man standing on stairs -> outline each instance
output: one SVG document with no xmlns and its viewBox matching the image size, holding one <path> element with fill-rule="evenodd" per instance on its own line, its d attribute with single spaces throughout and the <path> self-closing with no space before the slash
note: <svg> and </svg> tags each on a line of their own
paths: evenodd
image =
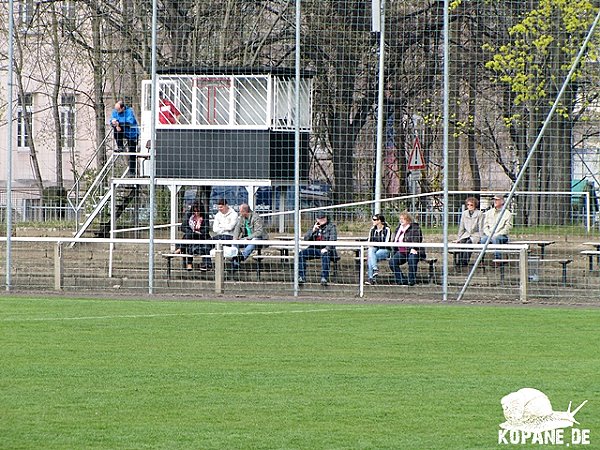
<svg viewBox="0 0 600 450">
<path fill-rule="evenodd" d="M 126 105 L 124 101 L 121 100 L 116 103 L 111 116 L 110 125 L 113 127 L 114 137 L 117 147 L 117 152 L 128 152 L 133 154 L 129 154 L 129 177 L 135 177 L 137 169 L 137 157 L 132 153 L 137 153 L 137 149 L 139 134 L 139 129 L 138 124 L 132 109 Z"/>
</svg>

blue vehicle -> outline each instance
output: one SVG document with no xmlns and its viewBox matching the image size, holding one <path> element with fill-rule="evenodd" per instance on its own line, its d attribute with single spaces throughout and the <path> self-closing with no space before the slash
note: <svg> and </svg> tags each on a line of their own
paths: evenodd
<svg viewBox="0 0 600 450">
<path fill-rule="evenodd" d="M 265 214 L 280 211 L 280 210 L 289 211 L 294 209 L 294 200 L 295 190 L 293 186 L 285 187 L 280 186 L 276 187 L 260 187 L 256 193 L 254 210 L 261 214 Z M 301 185 L 300 195 L 301 209 L 323 207 L 331 204 L 330 194 L 331 190 L 331 186 L 321 182 L 316 182 Z M 217 212 L 217 201 L 221 198 L 225 198 L 229 204 L 237 210 L 240 204 L 248 202 L 248 192 L 244 186 L 220 186 L 211 188 L 210 201 L 212 215 Z M 281 192 L 285 192 L 283 208 L 280 208 Z"/>
<path fill-rule="evenodd" d="M 256 195 L 255 204 L 255 209 L 261 213 L 270 213 L 280 211 L 289 211 L 294 209 L 295 199 L 295 190 L 293 186 L 290 187 L 259 188 Z M 321 182 L 300 185 L 300 209 L 317 208 L 327 206 L 331 204 L 331 200 L 330 196 L 331 190 L 331 186 Z M 284 202 L 283 208 L 280 207 L 281 192 L 285 189 L 285 194 L 283 198 Z"/>
<path fill-rule="evenodd" d="M 244 186 L 214 186 L 211 190 L 209 202 L 210 207 L 209 209 L 211 216 L 217 213 L 217 203 L 219 199 L 224 198 L 231 207 L 238 211 L 240 204 L 248 202 L 248 192 Z"/>
</svg>

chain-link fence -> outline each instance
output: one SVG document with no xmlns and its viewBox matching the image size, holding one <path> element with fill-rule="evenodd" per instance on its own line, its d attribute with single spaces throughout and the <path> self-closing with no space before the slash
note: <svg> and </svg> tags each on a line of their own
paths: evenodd
<svg viewBox="0 0 600 450">
<path fill-rule="evenodd" d="M 34 3 L 24 0 L 0 5 L 15 20 L 0 24 L 1 51 L 13 59 L 2 69 L 5 118 L 0 133 L 8 145 L 0 157 L 0 175 L 11 192 L 2 192 L 2 220 L 15 238 L 36 233 L 22 228 L 35 222 L 61 229 L 64 237 L 84 239 L 64 252 L 61 289 L 79 288 L 87 260 L 99 288 L 129 285 L 112 281 L 114 270 L 141 290 L 184 292 L 215 280 L 214 254 L 193 255 L 191 274 L 181 255 L 178 239 L 252 238 L 251 216 L 260 215 L 269 240 L 283 241 L 256 249 L 240 266 L 253 265 L 246 279 L 224 278 L 226 287 L 242 292 L 253 286 L 274 297 L 284 285 L 294 295 L 310 292 L 327 296 L 383 290 L 392 297 L 406 292 L 393 268 L 407 246 L 389 244 L 390 256 L 382 259 L 376 284 L 367 256 L 374 213 L 386 216 L 392 242 L 408 229 L 399 214 L 406 210 L 420 226 L 427 256 L 419 259 L 414 291 L 442 299 L 480 294 L 479 286 L 514 297 L 525 289 L 529 295 L 564 297 L 589 290 L 598 281 L 600 152 L 597 92 L 598 5 L 588 1 L 331 1 L 213 1 L 93 3 Z M 54 269 L 54 243 L 5 241 L 4 271 L 6 288 L 34 287 L 42 266 Z M 323 277 L 319 257 L 309 261 L 303 278 L 296 253 L 309 244 L 290 240 L 304 237 L 323 208 L 337 227 L 337 240 L 351 242 Z M 513 250 L 492 256 L 485 246 L 505 243 L 529 246 L 527 265 Z M 239 227 L 223 231 L 219 225 L 224 199 L 239 218 Z M 455 241 L 475 246 L 466 265 L 456 259 Z M 496 210 L 496 220 L 486 224 L 482 212 Z M 465 233 L 464 226 L 473 216 L 478 228 Z M 321 278 L 327 278 L 327 289 L 319 289 Z M 493 198 L 496 193 L 505 196 L 498 204 Z M 124 245 L 122 239 L 142 239 Z"/>
</svg>

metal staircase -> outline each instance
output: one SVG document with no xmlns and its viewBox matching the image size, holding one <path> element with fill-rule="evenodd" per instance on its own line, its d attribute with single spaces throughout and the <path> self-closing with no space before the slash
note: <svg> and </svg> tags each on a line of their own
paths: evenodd
<svg viewBox="0 0 600 450">
<path fill-rule="evenodd" d="M 138 185 L 128 186 L 125 193 L 121 194 L 122 190 L 114 192 L 117 199 L 114 214 L 115 221 L 121 216 L 127 207 L 133 200 L 138 195 L 139 189 Z M 111 221 L 110 218 L 99 223 L 99 228 L 94 233 L 96 237 L 100 237 L 102 238 L 109 237 L 111 228 Z M 111 199 L 111 191 L 109 190 L 102 200 L 106 203 Z M 99 211 L 95 214 L 98 215 Z"/>
<path fill-rule="evenodd" d="M 86 232 L 110 202 L 112 195 L 111 183 L 114 178 L 126 178 L 128 174 L 128 167 L 122 170 L 118 169 L 117 163 L 123 157 L 128 157 L 126 153 L 112 153 L 89 186 L 87 186 L 83 175 L 78 178 L 67 195 L 68 201 L 76 216 L 76 229 L 73 237 L 79 238 Z M 129 186 L 127 194 L 121 197 L 115 209 L 115 220 L 119 217 L 136 194 L 138 190 L 137 186 Z M 110 134 L 108 134 L 86 166 L 82 173 L 85 174 L 92 170 L 92 165 L 95 161 L 99 150 L 103 148 L 106 141 Z M 96 236 L 106 236 L 110 227 L 110 219 L 100 223 L 100 230 L 96 232 Z M 85 216 L 85 221 L 81 222 L 82 216 Z"/>
</svg>

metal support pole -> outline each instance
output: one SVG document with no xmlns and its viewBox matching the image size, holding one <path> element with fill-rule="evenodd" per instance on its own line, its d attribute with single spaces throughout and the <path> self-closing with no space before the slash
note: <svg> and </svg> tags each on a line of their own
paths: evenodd
<svg viewBox="0 0 600 450">
<path fill-rule="evenodd" d="M 7 92 L 6 121 L 7 125 L 6 178 L 6 258 L 5 286 L 6 291 L 10 291 L 12 283 L 12 224 L 13 220 L 12 213 L 12 168 L 13 162 L 12 158 L 13 152 L 13 95 L 14 61 L 14 4 L 13 0 L 8 0 L 8 52 L 6 60 L 8 68 L 7 75 Z"/>
<path fill-rule="evenodd" d="M 225 271 L 223 249 L 221 243 L 217 243 L 215 251 L 214 266 L 215 264 L 215 294 L 222 294 L 224 291 L 224 279 Z"/>
<path fill-rule="evenodd" d="M 170 222 L 169 233 L 170 239 L 177 239 L 177 232 L 178 228 L 175 224 L 177 223 L 178 215 L 177 193 L 180 191 L 181 186 L 171 184 L 168 187 L 170 194 Z M 175 246 L 173 243 L 170 247 L 170 251 L 175 251 Z"/>
<path fill-rule="evenodd" d="M 301 1 L 296 1 L 295 16 L 295 73 L 294 126 L 295 145 L 294 146 L 294 188 L 295 186 L 294 200 L 294 296 L 297 297 L 299 293 L 298 271 L 299 265 L 299 256 L 300 248 L 299 244 L 300 236 L 301 217 L 300 212 L 300 127 L 300 94 L 299 96 L 300 87 L 301 41 L 300 43 L 301 35 L 300 29 L 301 25 Z"/>
<path fill-rule="evenodd" d="M 156 132 L 156 121 L 158 106 L 157 83 L 157 52 L 158 0 L 152 0 L 151 40 L 152 44 L 151 53 L 152 100 L 151 109 L 151 127 L 150 164 L 149 204 L 149 210 L 150 214 L 149 219 L 148 274 L 148 292 L 151 296 L 154 292 L 155 246 L 154 242 L 155 234 L 155 221 L 156 189 L 155 180 L 155 154 Z"/>
<path fill-rule="evenodd" d="M 63 260 L 62 256 L 63 242 L 57 241 L 54 247 L 54 289 L 59 291 L 63 289 L 64 274 L 63 273 Z"/>
<path fill-rule="evenodd" d="M 526 248 L 523 249 L 519 250 L 519 262 L 520 294 L 520 299 L 522 303 L 527 303 L 528 281 L 528 252 Z"/>
<path fill-rule="evenodd" d="M 375 174 L 375 184 L 374 195 L 375 199 L 374 206 L 374 213 L 381 213 L 382 181 L 382 173 L 384 138 L 383 136 L 384 132 L 384 116 L 385 64 L 385 0 L 381 0 L 379 13 L 380 17 L 379 48 L 379 66 L 378 87 L 377 128 Z"/>
<path fill-rule="evenodd" d="M 115 244 L 114 245 L 116 214 L 115 216 L 116 204 L 116 187 L 114 182 L 111 182 L 111 195 L 110 202 L 111 200 L 110 215 L 110 235 L 109 252 L 109 256 L 108 277 L 112 279 L 113 273 L 113 260 Z"/>
<path fill-rule="evenodd" d="M 585 192 L 586 213 L 586 232 L 589 234 L 591 230 L 591 203 L 590 192 Z"/>
<path fill-rule="evenodd" d="M 443 98 L 443 198 L 443 241 L 444 245 L 443 249 L 442 272 L 442 301 L 448 301 L 448 230 L 449 222 L 448 213 L 449 197 L 448 193 L 449 189 L 449 182 L 448 177 L 449 173 L 448 166 L 449 157 L 448 153 L 449 141 L 449 93 L 450 89 L 449 70 L 449 44 L 450 46 L 449 31 L 450 24 L 449 17 L 450 0 L 444 0 L 444 25 L 443 38 L 444 42 L 443 49 L 443 89 L 444 93 Z"/>
<path fill-rule="evenodd" d="M 362 298 L 364 297 L 364 247 L 362 244 L 360 247 L 359 256 L 360 260 L 359 261 L 359 297 Z"/>
</svg>

